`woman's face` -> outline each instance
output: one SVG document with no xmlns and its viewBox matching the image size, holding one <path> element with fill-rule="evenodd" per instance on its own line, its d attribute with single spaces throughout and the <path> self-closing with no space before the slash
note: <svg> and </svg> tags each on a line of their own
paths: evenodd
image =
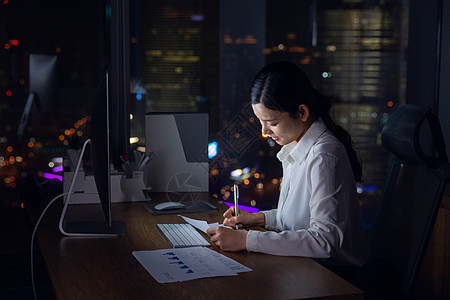
<svg viewBox="0 0 450 300">
<path fill-rule="evenodd" d="M 299 140 L 305 131 L 306 131 L 307 127 L 301 118 L 291 118 L 288 112 L 282 112 L 274 110 L 269 109 L 259 102 L 258 104 L 252 104 L 253 110 L 256 116 L 259 120 L 262 126 L 262 133 L 269 136 L 276 142 L 280 145 L 286 145 L 290 143 L 295 140 Z"/>
</svg>

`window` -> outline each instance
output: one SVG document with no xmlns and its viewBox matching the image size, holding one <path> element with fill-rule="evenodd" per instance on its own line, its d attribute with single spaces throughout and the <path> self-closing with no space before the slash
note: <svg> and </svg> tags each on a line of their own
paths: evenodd
<svg viewBox="0 0 450 300">
<path fill-rule="evenodd" d="M 248 101 L 248 90 L 253 76 L 264 64 L 279 60 L 289 60 L 299 65 L 309 76 L 314 86 L 326 95 L 333 96 L 334 107 L 332 111 L 335 121 L 351 133 L 363 167 L 363 183 L 358 190 L 366 221 L 370 222 L 373 206 L 380 195 L 389 161 L 380 141 L 382 126 L 393 110 L 405 103 L 407 34 L 408 20 L 407 1 L 374 1 L 352 0 L 332 1 L 320 0 L 298 1 L 292 0 L 192 1 L 132 1 L 131 28 L 131 74 L 132 110 L 138 117 L 131 130 L 142 142 L 143 134 L 142 114 L 152 111 L 206 111 L 210 113 L 210 139 L 218 144 L 218 154 L 210 160 L 211 181 L 210 191 L 225 201 L 232 197 L 231 186 L 235 180 L 242 184 L 241 197 L 248 205 L 263 209 L 275 207 L 281 178 L 281 168 L 275 156 L 279 148 L 275 143 L 262 137 Z"/>
</svg>

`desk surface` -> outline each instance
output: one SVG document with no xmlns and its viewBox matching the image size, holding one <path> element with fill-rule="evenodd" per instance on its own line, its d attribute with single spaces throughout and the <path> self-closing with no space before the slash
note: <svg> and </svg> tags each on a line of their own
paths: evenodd
<svg viewBox="0 0 450 300">
<path fill-rule="evenodd" d="M 169 244 L 157 228 L 156 223 L 184 223 L 182 219 L 175 214 L 154 216 L 144 208 L 142 202 L 113 204 L 113 218 L 127 222 L 127 235 L 116 238 L 85 238 L 63 237 L 59 232 L 58 223 L 61 206 L 56 205 L 49 209 L 37 232 L 38 242 L 52 282 L 57 299 L 214 299 L 236 298 L 243 299 L 363 299 L 363 292 L 311 259 L 300 257 L 282 257 L 258 253 L 240 252 L 222 252 L 214 245 L 213 249 L 245 265 L 254 270 L 234 276 L 200 279 L 178 283 L 158 284 L 132 255 L 133 250 L 152 250 L 170 248 Z M 213 199 L 209 199 L 213 204 L 219 207 L 218 211 L 184 214 L 188 217 L 205 220 L 209 223 L 222 220 L 222 213 L 227 207 L 223 204 L 219 204 Z M 68 218 L 81 214 L 100 214 L 100 206 L 91 204 L 70 206 L 68 212 Z M 151 199 L 158 199 L 158 194 L 153 194 Z"/>
</svg>

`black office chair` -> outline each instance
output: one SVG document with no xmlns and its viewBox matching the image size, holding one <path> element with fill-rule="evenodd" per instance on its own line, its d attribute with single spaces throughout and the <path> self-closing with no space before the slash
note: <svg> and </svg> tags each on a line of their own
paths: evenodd
<svg viewBox="0 0 450 300">
<path fill-rule="evenodd" d="M 386 179 L 385 186 L 378 207 L 373 227 L 369 235 L 369 244 L 371 251 L 371 257 L 365 267 L 363 288 L 366 294 L 366 299 L 409 299 L 433 228 L 437 213 L 446 185 L 450 178 L 450 170 L 443 137 L 439 121 L 435 115 L 431 113 L 431 109 L 410 105 L 404 105 L 396 110 L 385 125 L 382 132 L 382 144 L 394 156 Z"/>
</svg>

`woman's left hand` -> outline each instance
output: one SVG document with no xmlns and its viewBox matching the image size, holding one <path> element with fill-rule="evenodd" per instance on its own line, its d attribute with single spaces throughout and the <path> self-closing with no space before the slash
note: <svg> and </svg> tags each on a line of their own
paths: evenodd
<svg viewBox="0 0 450 300">
<path fill-rule="evenodd" d="M 227 227 L 220 226 L 207 229 L 207 233 L 212 243 L 218 246 L 221 250 L 226 251 L 237 251 L 246 250 L 246 243 L 247 231 L 241 230 L 237 230 Z"/>
</svg>

